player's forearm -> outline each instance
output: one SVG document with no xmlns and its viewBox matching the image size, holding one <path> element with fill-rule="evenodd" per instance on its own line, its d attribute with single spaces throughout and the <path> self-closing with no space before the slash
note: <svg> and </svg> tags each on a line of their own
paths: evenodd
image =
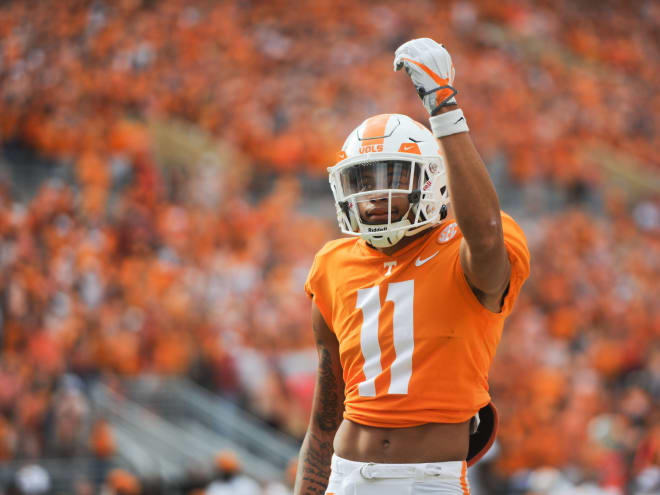
<svg viewBox="0 0 660 495">
<path fill-rule="evenodd" d="M 294 495 L 319 495 L 324 494 L 327 486 L 331 470 L 331 459 L 334 451 L 333 446 L 334 432 L 320 432 L 311 426 L 307 432 L 299 456 L 299 462 L 294 491 Z"/>
<path fill-rule="evenodd" d="M 339 353 L 339 344 L 335 335 L 327 325 L 317 306 L 312 304 L 312 319 L 319 358 L 310 424 L 301 449 L 294 491 L 294 495 L 319 495 L 325 493 L 331 470 L 331 459 L 334 451 L 333 444 L 334 437 L 343 417 L 344 388 Z"/>
<path fill-rule="evenodd" d="M 484 164 L 472 141 L 469 132 L 462 132 L 440 138 L 447 158 L 447 168 L 451 207 L 461 231 L 474 257 L 480 254 L 487 256 L 491 250 L 501 245 L 502 241 L 502 230 L 499 203 L 495 189 Z M 456 109 L 456 105 L 441 109 L 446 112 Z"/>
<path fill-rule="evenodd" d="M 404 69 L 411 79 L 424 106 L 431 116 L 430 122 L 434 135 L 440 139 L 446 152 L 451 206 L 470 252 L 471 258 L 487 259 L 491 254 L 502 254 L 503 238 L 498 200 L 493 185 L 482 161 L 471 140 L 464 117 L 460 111 L 448 115 L 458 108 L 456 102 L 454 84 L 455 71 L 451 57 L 444 46 L 428 38 L 418 38 L 404 43 L 395 51 L 394 70 Z"/>
</svg>

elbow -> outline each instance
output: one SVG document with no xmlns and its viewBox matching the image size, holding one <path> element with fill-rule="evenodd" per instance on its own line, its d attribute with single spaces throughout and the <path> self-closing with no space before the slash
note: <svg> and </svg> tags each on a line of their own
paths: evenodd
<svg viewBox="0 0 660 495">
<path fill-rule="evenodd" d="M 503 232 L 500 218 L 493 217 L 486 220 L 480 227 L 477 234 L 473 238 L 469 240 L 470 249 L 473 253 L 482 253 L 486 255 L 500 250 L 503 245 Z"/>
<path fill-rule="evenodd" d="M 330 434 L 333 438 L 343 419 L 343 415 L 326 415 L 318 414 L 313 417 L 313 420 L 310 424 L 316 432 L 316 434 L 320 436 Z"/>
</svg>

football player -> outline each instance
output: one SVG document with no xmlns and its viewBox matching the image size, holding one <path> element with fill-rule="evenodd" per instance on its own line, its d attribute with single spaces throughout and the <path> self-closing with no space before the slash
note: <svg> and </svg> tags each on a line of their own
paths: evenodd
<svg viewBox="0 0 660 495">
<path fill-rule="evenodd" d="M 409 40 L 395 51 L 394 69 L 405 69 L 430 115 L 430 130 L 404 115 L 384 114 L 368 118 L 350 133 L 341 150 L 339 162 L 329 169 L 329 182 L 334 195 L 339 228 L 347 237 L 329 242 L 317 253 L 304 288 L 312 300 L 312 318 L 319 359 L 312 415 L 300 455 L 295 494 L 373 495 L 438 493 L 469 494 L 466 469 L 491 446 L 497 426 L 497 416 L 488 391 L 488 371 L 500 338 L 503 324 L 529 272 L 529 254 L 523 232 L 512 218 L 501 211 L 494 186 L 469 134 L 466 118 L 456 102 L 453 65 L 447 49 L 429 38 Z"/>
</svg>

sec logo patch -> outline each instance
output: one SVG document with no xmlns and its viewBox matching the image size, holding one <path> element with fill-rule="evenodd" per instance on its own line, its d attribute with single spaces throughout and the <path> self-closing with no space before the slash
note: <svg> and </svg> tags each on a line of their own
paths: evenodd
<svg viewBox="0 0 660 495">
<path fill-rule="evenodd" d="M 458 227 L 456 222 L 452 222 L 446 227 L 442 231 L 439 235 L 437 241 L 439 243 L 445 243 L 449 241 L 455 237 L 458 232 Z"/>
</svg>

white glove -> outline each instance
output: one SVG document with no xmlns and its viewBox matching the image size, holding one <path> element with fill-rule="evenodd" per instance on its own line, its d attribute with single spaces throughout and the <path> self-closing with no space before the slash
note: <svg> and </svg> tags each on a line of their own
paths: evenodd
<svg viewBox="0 0 660 495">
<path fill-rule="evenodd" d="M 419 38 L 404 43 L 395 51 L 394 68 L 395 72 L 403 67 L 411 79 L 426 109 L 431 115 L 442 106 L 457 104 L 454 96 L 458 93 L 452 86 L 454 79 L 454 69 L 450 54 L 442 45 L 429 38 Z"/>
</svg>

